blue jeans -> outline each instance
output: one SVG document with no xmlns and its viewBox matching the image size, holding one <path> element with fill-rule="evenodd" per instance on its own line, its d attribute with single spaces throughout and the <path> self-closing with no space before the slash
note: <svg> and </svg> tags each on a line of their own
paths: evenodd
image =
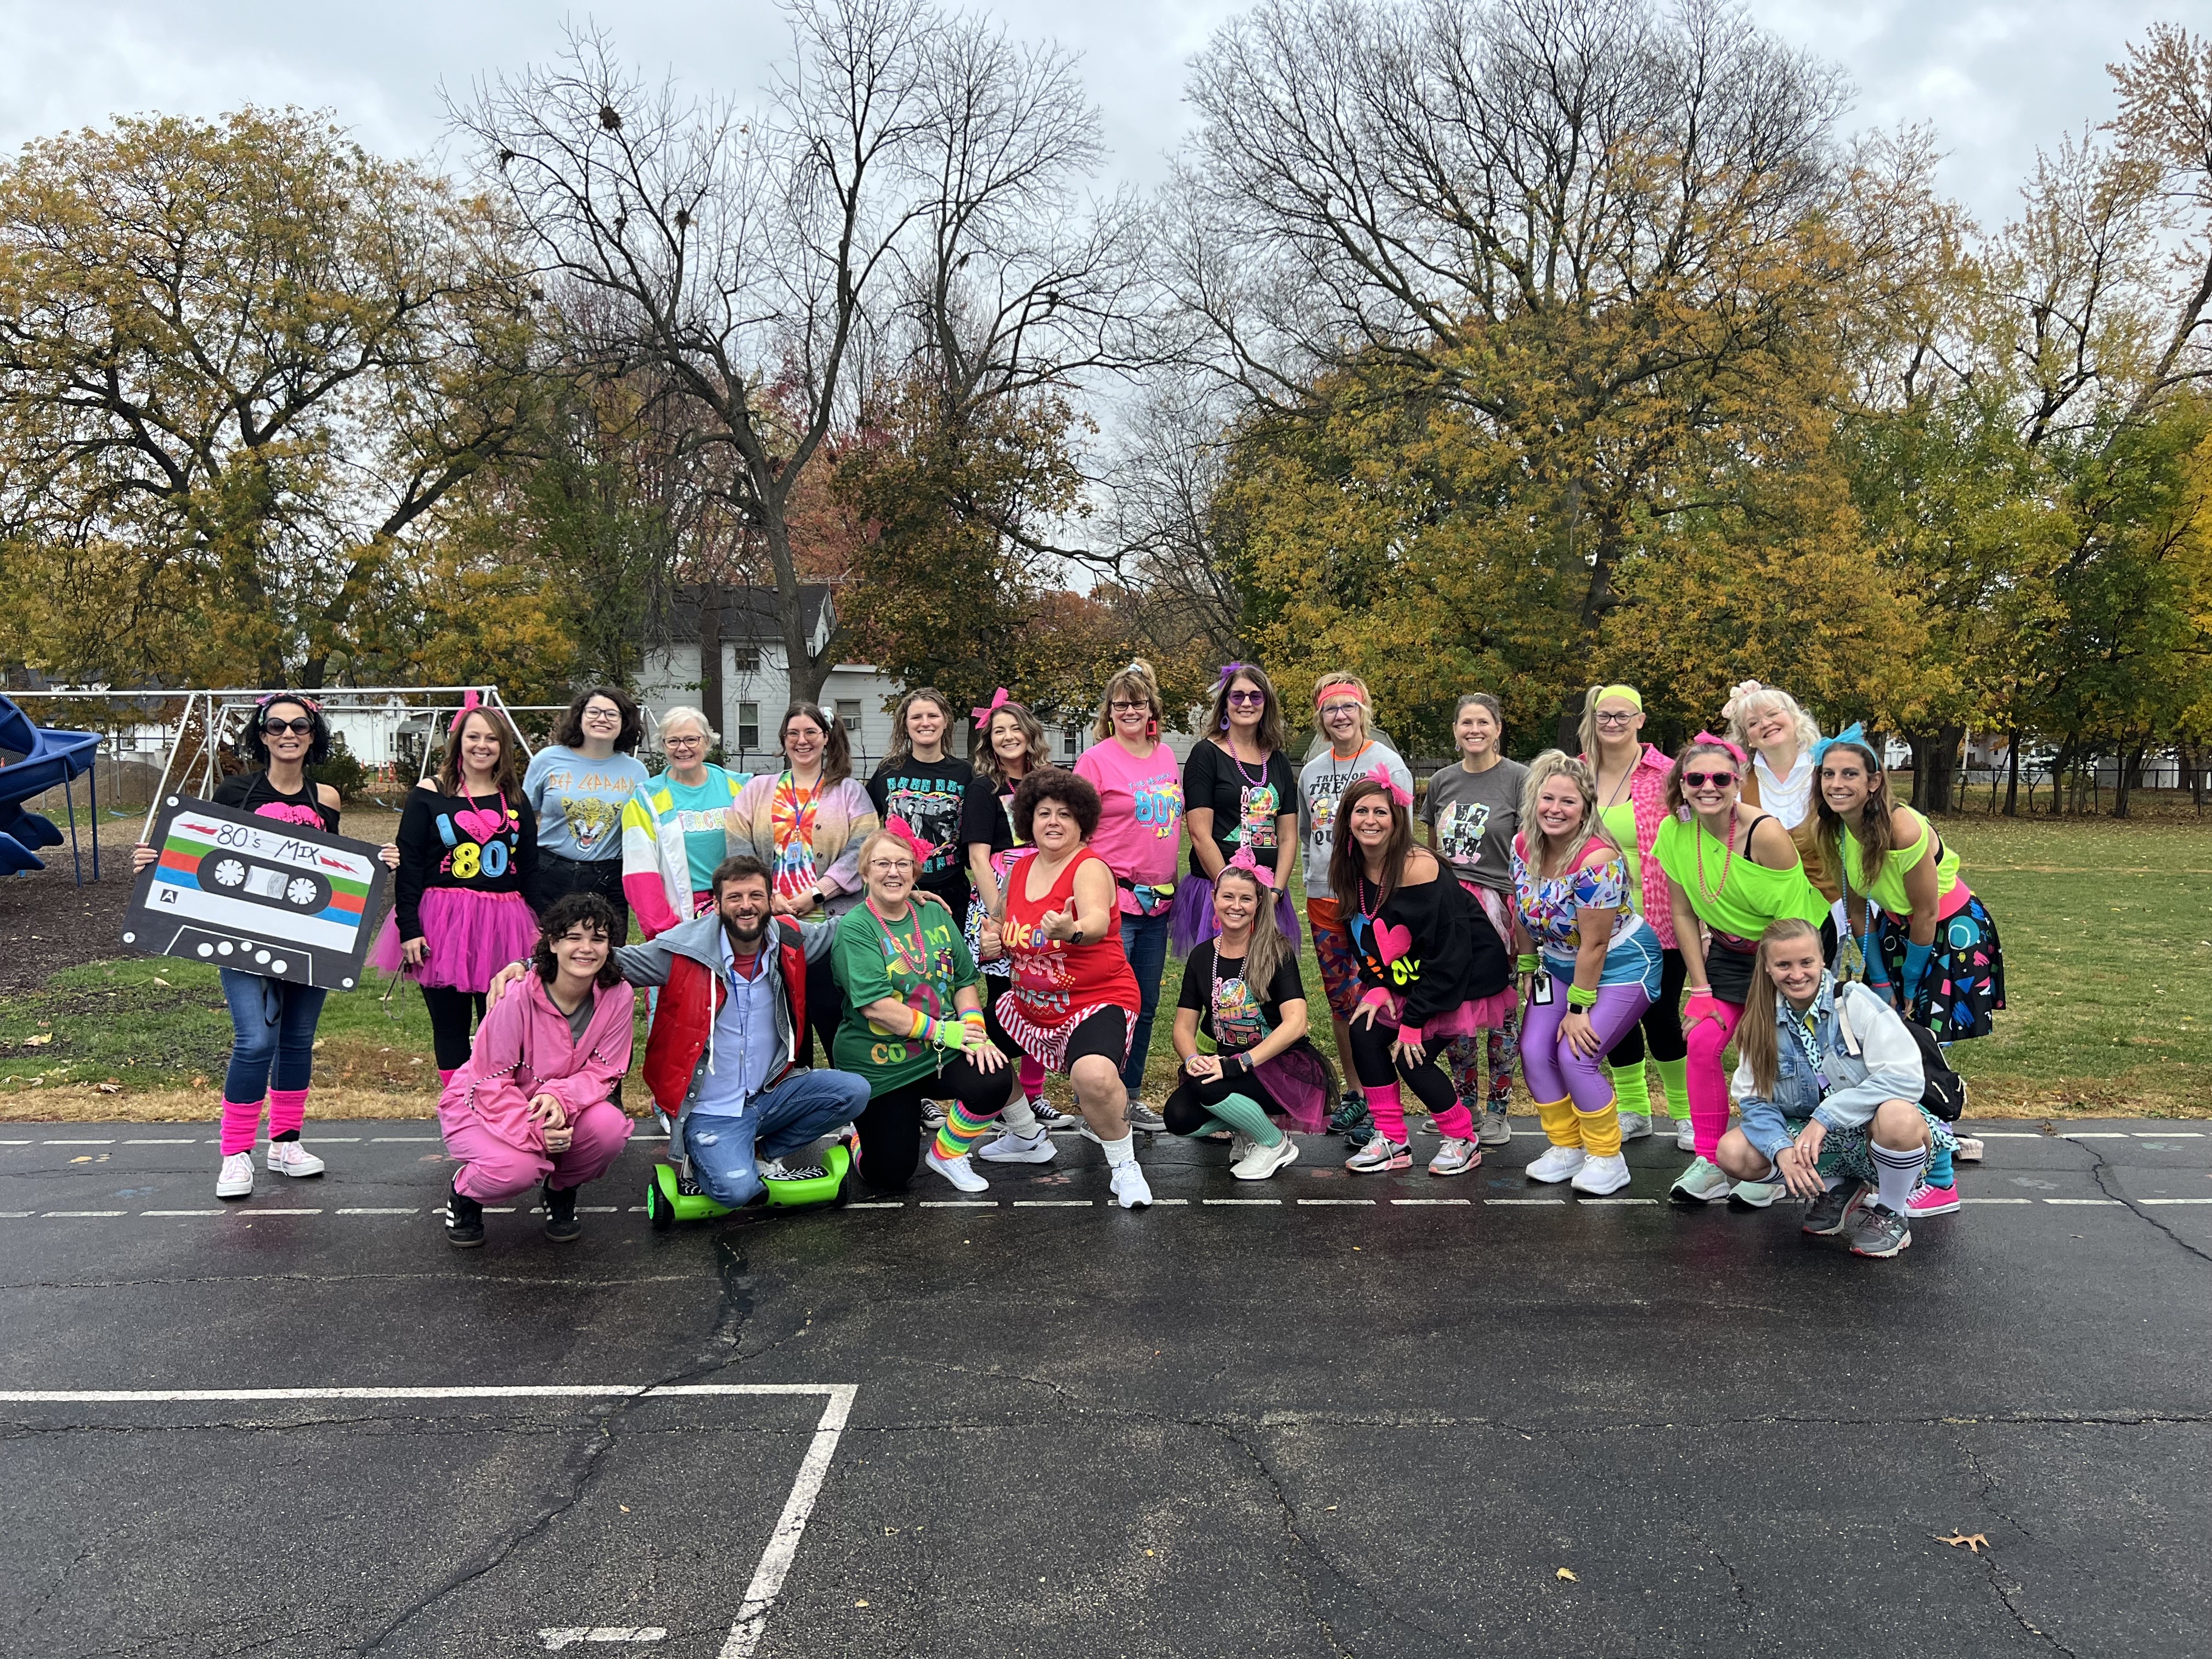
<svg viewBox="0 0 2212 1659">
<path fill-rule="evenodd" d="M 307 1089 L 311 1084 L 314 1035 L 327 990 L 223 967 L 218 970 L 222 991 L 234 1026 L 234 1042 L 226 1076 L 224 1099 L 242 1103 L 260 1101 L 270 1086 L 287 1091 Z"/>
<path fill-rule="evenodd" d="M 1139 987 L 1140 1002 L 1128 1055 L 1122 1070 L 1122 1080 L 1132 1101 L 1137 1098 L 1142 1084 L 1169 944 L 1170 916 L 1166 910 L 1152 915 L 1121 915 L 1122 945 Z"/>
<path fill-rule="evenodd" d="M 756 1166 L 760 1158 L 775 1158 L 813 1143 L 828 1130 L 854 1120 L 867 1106 L 871 1087 L 865 1078 L 833 1069 L 803 1070 L 748 1102 L 741 1115 L 688 1114 L 685 1121 L 685 1150 L 699 1182 L 717 1203 L 734 1209 L 760 1198 L 766 1189 Z"/>
</svg>

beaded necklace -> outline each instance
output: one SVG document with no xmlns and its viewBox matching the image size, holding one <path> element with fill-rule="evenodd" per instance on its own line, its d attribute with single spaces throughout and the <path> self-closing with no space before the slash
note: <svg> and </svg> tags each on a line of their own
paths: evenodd
<svg viewBox="0 0 2212 1659">
<path fill-rule="evenodd" d="M 918 908 L 909 900 L 907 920 L 913 924 L 913 945 L 910 951 L 904 938 L 896 931 L 890 918 L 886 917 L 871 896 L 865 901 L 896 953 L 895 965 L 903 966 L 917 978 L 927 980 L 927 944 Z"/>
<path fill-rule="evenodd" d="M 1729 810 L 1725 845 L 1726 850 L 1718 886 L 1707 888 L 1703 860 L 1703 842 L 1710 835 L 1692 815 L 1696 860 L 1696 878 L 1699 896 L 1709 902 L 1717 900 L 1725 891 L 1735 851 L 1733 843 L 1737 823 L 1737 806 L 1732 804 Z"/>
<path fill-rule="evenodd" d="M 1236 735 L 1232 732 L 1229 734 L 1227 748 L 1240 780 L 1245 786 L 1255 788 L 1264 786 L 1267 781 L 1269 751 L 1261 750 L 1255 777 L 1246 771 L 1245 764 L 1237 752 Z"/>
</svg>

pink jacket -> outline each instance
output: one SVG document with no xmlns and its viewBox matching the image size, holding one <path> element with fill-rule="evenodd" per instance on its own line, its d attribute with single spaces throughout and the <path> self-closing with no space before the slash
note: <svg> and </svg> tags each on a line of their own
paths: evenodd
<svg viewBox="0 0 2212 1659">
<path fill-rule="evenodd" d="M 1653 928 L 1663 949 L 1677 949 L 1666 873 L 1651 854 L 1659 826 L 1665 816 L 1666 782 L 1674 762 L 1655 745 L 1646 744 L 1629 781 L 1629 799 L 1633 807 L 1637 845 L 1634 849 L 1639 863 L 1645 922 Z"/>
<path fill-rule="evenodd" d="M 609 1098 L 617 1083 L 629 1072 L 631 1059 L 635 993 L 629 984 L 594 988 L 595 1006 L 581 1041 L 573 1039 L 567 1017 L 551 1002 L 544 982 L 533 972 L 517 981 L 488 1013 L 478 1030 L 470 1060 L 444 1086 L 440 1109 L 471 1115 L 501 1140 L 526 1152 L 544 1152 L 543 1128 L 527 1117 L 531 1097 L 544 1093 L 556 1098 L 571 1123 L 584 1109 Z"/>
</svg>

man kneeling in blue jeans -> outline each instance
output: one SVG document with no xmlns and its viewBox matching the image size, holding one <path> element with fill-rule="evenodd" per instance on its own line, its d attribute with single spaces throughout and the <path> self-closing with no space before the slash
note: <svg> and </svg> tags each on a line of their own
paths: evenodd
<svg viewBox="0 0 2212 1659">
<path fill-rule="evenodd" d="M 660 1109 L 672 1119 L 672 1161 L 720 1205 L 738 1207 L 764 1196 L 767 1181 L 820 1178 L 821 1168 L 787 1168 L 781 1161 L 855 1118 L 868 1103 L 870 1085 L 860 1075 L 811 1066 L 813 1053 L 805 1007 L 806 963 L 832 948 L 830 924 L 803 925 L 771 915 L 769 872 L 758 860 L 741 855 L 726 860 L 714 873 L 714 912 L 673 927 L 647 943 L 617 948 L 613 959 L 626 981 L 659 988 L 646 1053 L 644 1079 Z"/>
</svg>

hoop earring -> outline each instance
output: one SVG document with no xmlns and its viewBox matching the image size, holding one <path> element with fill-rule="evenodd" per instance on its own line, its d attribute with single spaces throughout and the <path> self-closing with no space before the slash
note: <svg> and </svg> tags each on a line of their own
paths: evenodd
<svg viewBox="0 0 2212 1659">
<path fill-rule="evenodd" d="M 1231 730 L 1231 723 L 1228 716 L 1224 714 L 1220 723 L 1220 729 L 1224 732 Z"/>
</svg>

